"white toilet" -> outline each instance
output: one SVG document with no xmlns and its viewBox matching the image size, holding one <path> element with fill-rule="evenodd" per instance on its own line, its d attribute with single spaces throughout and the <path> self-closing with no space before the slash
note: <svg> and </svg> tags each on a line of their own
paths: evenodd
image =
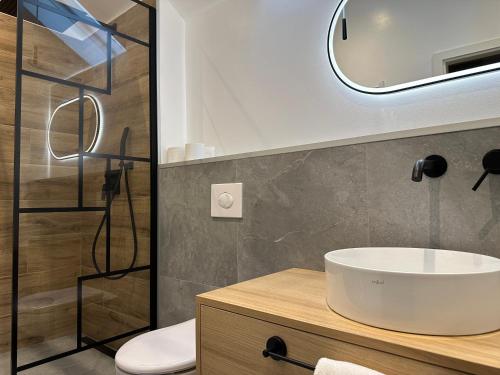
<svg viewBox="0 0 500 375">
<path fill-rule="evenodd" d="M 125 343 L 118 351 L 115 358 L 116 375 L 166 375 L 170 374 L 181 375 L 195 375 L 196 357 L 195 318 L 183 323 L 149 332 L 138 336 Z"/>
</svg>

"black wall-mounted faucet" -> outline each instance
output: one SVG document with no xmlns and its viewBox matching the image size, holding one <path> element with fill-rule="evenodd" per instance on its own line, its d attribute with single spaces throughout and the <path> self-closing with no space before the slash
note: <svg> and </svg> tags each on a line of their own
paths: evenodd
<svg viewBox="0 0 500 375">
<path fill-rule="evenodd" d="M 442 156 L 436 155 L 432 155 L 422 159 L 417 160 L 414 166 L 412 173 L 412 181 L 417 182 L 421 181 L 424 174 L 429 177 L 434 178 L 440 177 L 446 173 L 447 169 L 447 162 Z"/>
<path fill-rule="evenodd" d="M 500 149 L 495 149 L 487 152 L 483 158 L 482 165 L 483 163 L 484 172 L 474 186 L 472 190 L 476 191 L 482 183 L 488 174 L 500 174 Z"/>
</svg>

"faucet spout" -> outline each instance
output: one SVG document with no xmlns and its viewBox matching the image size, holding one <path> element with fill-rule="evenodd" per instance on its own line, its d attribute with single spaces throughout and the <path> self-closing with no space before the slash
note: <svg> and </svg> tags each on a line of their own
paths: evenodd
<svg viewBox="0 0 500 375">
<path fill-rule="evenodd" d="M 411 179 L 415 182 L 421 182 L 423 177 L 424 170 L 426 162 L 425 159 L 420 159 L 415 162 L 415 164 L 413 168 Z"/>
</svg>

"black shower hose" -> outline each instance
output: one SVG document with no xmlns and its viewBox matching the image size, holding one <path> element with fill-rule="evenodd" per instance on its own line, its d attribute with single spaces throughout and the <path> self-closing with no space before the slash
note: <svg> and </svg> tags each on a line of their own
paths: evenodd
<svg viewBox="0 0 500 375">
<path fill-rule="evenodd" d="M 137 233 L 134 213 L 130 190 L 129 183 L 128 173 L 128 169 L 122 161 L 120 168 L 121 170 L 120 176 L 124 172 L 125 178 L 125 182 L 128 205 L 129 210 L 133 236 L 134 250 L 133 257 L 131 262 L 129 266 L 125 272 L 121 274 L 113 276 L 105 276 L 106 279 L 113 280 L 117 280 L 122 278 L 128 275 L 130 271 L 134 266 L 136 262 L 138 250 L 138 246 Z M 98 240 L 104 224 L 107 218 L 107 213 L 105 213 L 102 218 L 93 241 L 92 250 L 92 258 L 93 264 L 95 268 L 98 273 L 102 273 L 97 261 L 96 256 L 96 249 Z M 110 207 L 114 198 L 114 192 L 116 192 L 119 181 L 119 178 L 113 191 L 113 194 L 110 205 Z"/>
</svg>

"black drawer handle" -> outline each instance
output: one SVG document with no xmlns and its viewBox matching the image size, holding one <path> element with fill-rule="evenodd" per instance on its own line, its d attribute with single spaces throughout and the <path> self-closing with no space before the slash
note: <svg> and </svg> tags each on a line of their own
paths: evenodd
<svg viewBox="0 0 500 375">
<path fill-rule="evenodd" d="M 277 336 L 273 336 L 267 340 L 266 347 L 265 351 L 263 349 L 262 355 L 266 358 L 270 357 L 274 360 L 279 361 L 283 361 L 294 365 L 303 368 L 314 371 L 315 370 L 315 366 L 304 362 L 287 357 L 287 349 L 286 344 L 283 339 Z"/>
</svg>

